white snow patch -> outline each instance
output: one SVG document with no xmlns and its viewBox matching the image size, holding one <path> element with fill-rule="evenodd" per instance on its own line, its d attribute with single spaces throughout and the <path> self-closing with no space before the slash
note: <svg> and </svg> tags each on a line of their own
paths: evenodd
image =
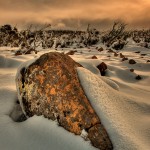
<svg viewBox="0 0 150 150">
<path fill-rule="evenodd" d="M 85 130 L 84 128 L 81 133 L 81 137 L 86 140 L 88 140 L 88 134 Z"/>
<path fill-rule="evenodd" d="M 79 72 L 83 75 L 82 86 L 84 80 L 84 89 L 87 95 L 100 117 L 102 122 L 106 128 L 116 150 L 125 150 L 123 149 L 132 150 L 145 150 L 149 149 L 150 145 L 149 143 L 150 139 L 150 103 L 149 99 L 150 95 L 150 63 L 146 62 L 150 59 L 150 50 L 139 46 L 132 40 L 130 40 L 123 50 L 117 51 L 130 59 L 133 59 L 138 63 L 134 65 L 130 65 L 127 61 L 122 62 L 120 57 L 114 57 L 114 54 L 108 53 L 105 46 L 101 43 L 95 46 L 80 48 L 75 45 L 77 52 L 71 56 L 73 59 L 83 65 L 88 70 L 82 70 Z M 17 56 L 14 55 L 15 51 L 20 48 L 13 49 L 6 47 L 2 47 L 0 50 L 0 119 L 0 149 L 5 150 L 18 150 L 22 149 L 35 150 L 40 149 L 47 150 L 45 149 L 60 150 L 77 149 L 81 150 L 96 149 L 86 142 L 80 137 L 72 134 L 57 126 L 56 123 L 41 117 L 35 117 L 30 118 L 24 122 L 20 123 L 13 122 L 9 116 L 14 106 L 17 99 L 17 95 L 15 83 L 15 77 L 18 67 L 24 62 L 38 57 L 47 52 L 56 52 L 55 49 L 38 49 L 38 54 L 21 55 Z M 96 66 L 102 62 L 107 64 L 108 68 L 106 72 L 106 77 L 101 77 L 99 71 Z M 99 52 L 97 51 L 96 47 L 103 47 L 105 51 Z M 64 54 L 74 48 L 64 48 L 63 50 Z M 142 80 L 135 80 L 135 75 L 141 75 Z M 57 52 L 62 52 L 62 48 L 58 48 Z M 99 59 L 90 59 L 94 55 Z M 130 72 L 130 69 L 134 69 L 134 72 Z M 141 54 L 146 54 L 145 56 L 141 57 Z M 140 53 L 134 53 L 140 50 Z"/>
<path fill-rule="evenodd" d="M 93 107 L 94 107 L 103 124 L 107 131 L 114 146 L 114 150 L 148 150 L 150 146 L 149 140 L 150 136 L 150 117 L 148 120 L 148 116 L 150 115 L 150 105 L 149 105 L 145 103 L 138 103 L 134 98 L 126 96 L 113 89 L 109 86 L 98 76 L 94 74 L 88 70 L 84 68 L 78 68 L 78 75 L 84 90 Z M 141 118 L 147 118 L 147 120 L 143 119 Z"/>
</svg>

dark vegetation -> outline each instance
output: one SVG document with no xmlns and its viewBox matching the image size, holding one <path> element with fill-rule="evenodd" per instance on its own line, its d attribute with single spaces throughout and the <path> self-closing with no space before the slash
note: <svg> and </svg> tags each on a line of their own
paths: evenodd
<svg viewBox="0 0 150 150">
<path fill-rule="evenodd" d="M 128 38 L 132 38 L 135 42 L 141 46 L 146 48 L 150 48 L 149 46 L 150 40 L 150 30 L 143 30 L 127 31 L 126 28 L 126 24 L 121 22 L 114 22 L 112 29 L 106 32 L 101 32 L 95 29 L 90 27 L 90 25 L 89 24 L 86 31 L 81 31 L 59 30 L 51 30 L 51 25 L 49 24 L 44 25 L 41 29 L 37 29 L 32 25 L 30 25 L 26 30 L 22 30 L 20 31 L 15 27 L 10 26 L 12 25 L 7 24 L 0 27 L 0 46 L 19 47 L 20 49 L 14 54 L 17 55 L 35 53 L 37 53 L 39 48 L 45 49 L 50 48 L 66 48 L 73 47 L 74 49 L 88 47 L 97 44 L 98 42 L 102 42 L 106 47 L 111 48 L 117 50 L 123 49 L 126 44 L 127 44 L 127 40 Z"/>
</svg>

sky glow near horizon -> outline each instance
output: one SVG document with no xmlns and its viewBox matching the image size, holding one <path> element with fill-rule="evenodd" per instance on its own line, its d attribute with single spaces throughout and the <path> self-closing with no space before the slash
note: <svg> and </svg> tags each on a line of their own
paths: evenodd
<svg viewBox="0 0 150 150">
<path fill-rule="evenodd" d="M 30 24 L 41 25 L 47 23 L 51 23 L 53 28 L 67 29 L 85 29 L 89 22 L 93 27 L 105 29 L 106 28 L 113 24 L 114 20 L 124 20 L 128 24 L 130 28 L 150 28 L 150 12 L 149 14 L 150 6 L 150 0 L 123 0 L 125 1 L 117 0 L 75 0 L 77 1 L 71 0 L 0 0 L 0 25 L 7 24 L 11 24 L 23 27 Z"/>
</svg>

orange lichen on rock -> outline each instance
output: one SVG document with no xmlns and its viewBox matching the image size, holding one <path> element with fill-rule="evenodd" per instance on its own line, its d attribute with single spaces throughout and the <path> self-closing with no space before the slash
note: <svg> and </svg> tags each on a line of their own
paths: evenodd
<svg viewBox="0 0 150 150">
<path fill-rule="evenodd" d="M 59 125 L 65 128 L 65 129 L 78 135 L 80 135 L 83 129 L 89 132 L 91 128 L 97 124 L 100 124 L 101 129 L 105 130 L 99 118 L 96 113 L 92 107 L 83 90 L 79 80 L 76 68 L 79 67 L 83 67 L 77 63 L 67 55 L 60 53 L 52 52 L 43 55 L 33 63 L 25 69 L 20 71 L 21 76 L 17 79 L 17 83 L 20 88 L 19 94 L 22 95 L 22 102 L 27 116 L 30 117 L 34 115 L 43 115 L 47 118 L 58 121 Z M 99 132 L 99 140 L 95 142 L 98 143 L 102 137 L 105 147 L 113 147 L 106 132 L 102 136 L 100 131 L 96 130 L 96 132 Z M 99 144 L 95 144 L 94 136 L 90 135 L 89 139 L 91 140 L 92 144 L 99 148 L 102 148 L 101 143 L 97 146 Z M 26 86 L 30 87 L 32 83 L 32 88 L 21 88 Z M 31 93 L 29 97 L 27 93 Z M 109 141 L 108 143 L 104 140 Z"/>
<path fill-rule="evenodd" d="M 56 93 L 55 88 L 52 88 L 50 91 L 51 96 L 52 95 L 55 95 Z"/>
<path fill-rule="evenodd" d="M 41 75 L 38 75 L 36 76 L 37 80 L 41 83 L 39 84 L 43 84 L 44 80 L 44 77 Z"/>
</svg>

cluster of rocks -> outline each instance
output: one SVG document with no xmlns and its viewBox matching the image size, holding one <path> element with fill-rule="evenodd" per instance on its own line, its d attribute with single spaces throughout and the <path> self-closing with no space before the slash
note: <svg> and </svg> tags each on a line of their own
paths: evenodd
<svg viewBox="0 0 150 150">
<path fill-rule="evenodd" d="M 105 76 L 106 74 L 107 69 L 107 65 L 103 62 L 96 67 L 99 69 L 101 76 Z M 110 49 L 109 48 L 107 52 L 110 53 L 114 53 L 114 56 L 117 57 L 119 56 L 122 60 L 123 61 L 124 61 L 128 60 L 128 58 L 124 55 L 121 53 L 115 52 L 114 50 Z M 129 59 L 129 61 L 127 62 L 132 65 L 137 63 L 136 62 L 134 59 Z M 138 75 L 134 78 L 137 80 L 141 80 L 143 78 L 139 75 Z M 99 59 L 95 56 L 96 55 L 92 56 L 92 59 Z M 134 69 L 130 69 L 130 72 L 134 72 Z M 139 51 L 135 53 L 141 53 Z M 147 63 L 150 62 L 148 59 Z M 96 49 L 100 50 L 97 48 L 96 48 Z M 103 47 L 102 50 L 103 52 Z M 110 57 L 112 56 L 107 56 Z"/>
</svg>

